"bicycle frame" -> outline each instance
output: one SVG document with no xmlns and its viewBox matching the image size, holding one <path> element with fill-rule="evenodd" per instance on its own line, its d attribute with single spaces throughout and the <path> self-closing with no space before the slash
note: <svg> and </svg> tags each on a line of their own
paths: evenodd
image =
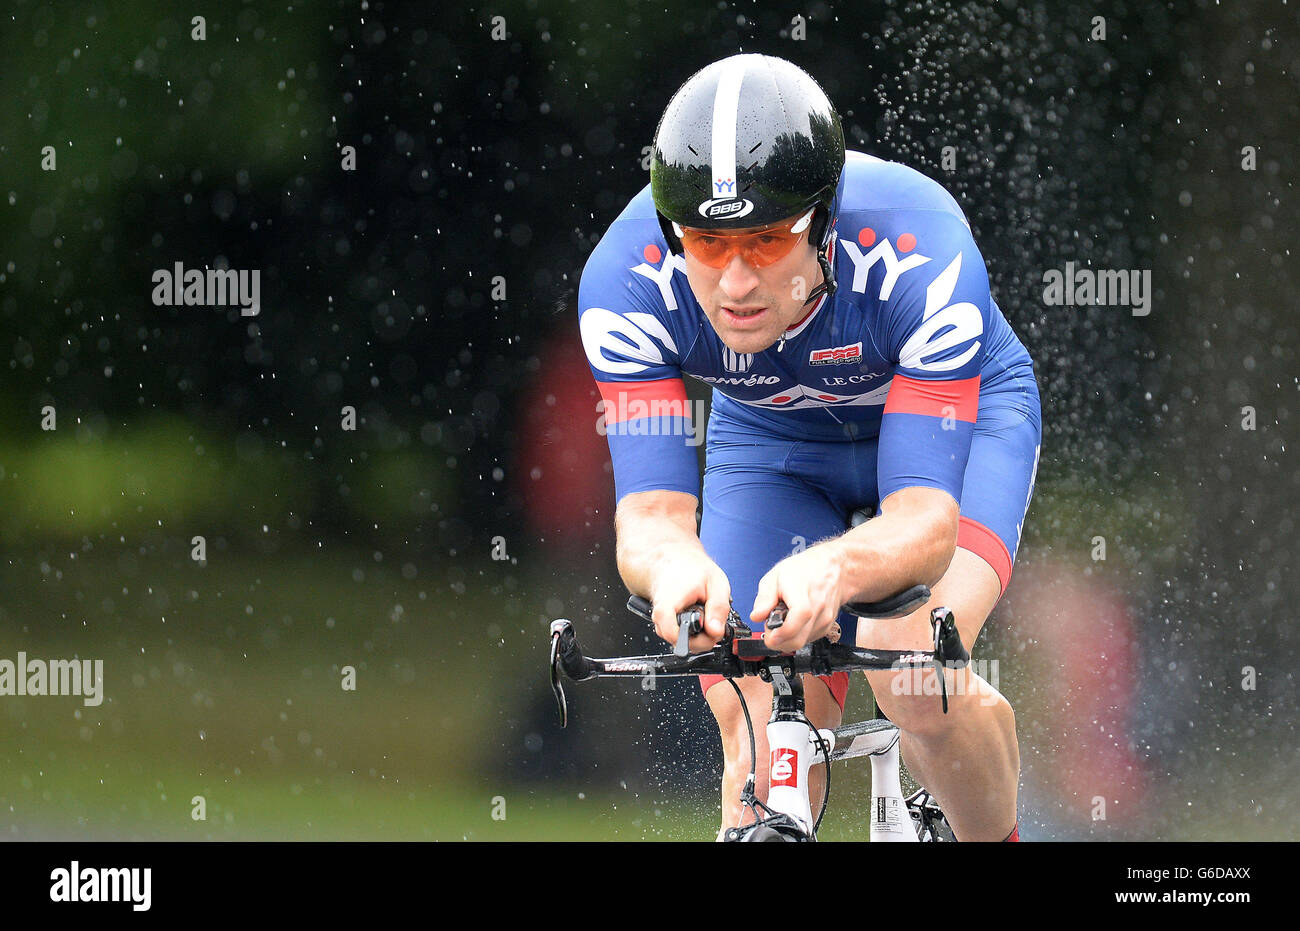
<svg viewBox="0 0 1300 931">
<path fill-rule="evenodd" d="M 676 650 L 670 654 L 601 659 L 584 656 L 568 619 L 558 619 L 551 624 L 551 682 L 563 726 L 567 726 L 567 704 L 558 674 L 561 669 L 574 681 L 611 676 L 692 676 L 720 674 L 729 679 L 753 674 L 773 684 L 773 714 L 766 727 L 771 754 L 767 803 L 753 795 L 754 765 L 742 794 L 742 803 L 755 813 L 755 824 L 728 830 L 728 840 L 767 839 L 814 840 L 820 819 L 814 822 L 808 791 L 808 772 L 818 752 L 826 763 L 868 754 L 872 763 L 871 841 L 878 842 L 909 842 L 928 832 L 931 840 L 938 839 L 935 825 L 942 822 L 942 814 L 924 789 L 905 800 L 899 782 L 898 729 L 888 721 L 870 721 L 830 730 L 814 728 L 804 713 L 802 674 L 826 675 L 839 670 L 895 669 L 936 666 L 944 712 L 948 707 L 942 667 L 964 665 L 969 659 L 950 611 L 938 607 L 931 612 L 934 646 L 933 651 L 876 651 L 818 640 L 791 654 L 771 651 L 732 610 L 723 639 L 707 653 L 690 654 L 685 649 L 689 636 L 702 630 L 702 605 L 678 614 L 681 631 Z M 918 586 L 884 603 L 847 605 L 851 612 L 867 617 L 900 616 L 929 598 L 928 589 Z M 648 620 L 652 609 L 646 600 L 633 595 L 627 607 Z M 769 630 L 784 622 L 784 608 L 780 605 L 768 622 Z M 752 761 L 753 731 L 747 707 L 741 702 L 750 732 Z M 825 793 L 829 799 L 829 765 Z M 759 807 L 770 813 L 760 819 Z"/>
<path fill-rule="evenodd" d="M 765 804 L 757 801 L 752 792 L 753 768 L 742 794 L 742 802 L 755 813 L 755 825 L 730 829 L 723 839 L 735 841 L 751 840 L 756 826 L 775 823 L 775 829 L 797 827 L 798 839 L 815 840 L 819 822 L 814 822 L 809 791 L 809 772 L 820 751 L 826 763 L 867 755 L 871 762 L 871 796 L 869 834 L 871 842 L 917 842 L 923 826 L 920 816 L 914 825 L 908 802 L 903 797 L 900 778 L 899 731 L 890 721 L 877 720 L 847 725 L 831 730 L 814 728 L 805 715 L 802 684 L 798 679 L 788 680 L 774 664 L 768 667 L 774 689 L 772 717 L 766 726 L 770 755 L 768 800 Z M 761 805 L 774 816 L 760 819 L 758 810 Z M 793 826 L 780 815 L 793 819 Z"/>
</svg>

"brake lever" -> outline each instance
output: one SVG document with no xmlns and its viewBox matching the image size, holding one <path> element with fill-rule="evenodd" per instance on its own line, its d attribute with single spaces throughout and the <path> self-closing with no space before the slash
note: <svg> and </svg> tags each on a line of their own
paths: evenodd
<svg viewBox="0 0 1300 931">
<path fill-rule="evenodd" d="M 766 630 L 770 631 L 781 628 L 785 622 L 789 609 L 783 601 L 780 601 L 769 615 L 766 624 Z M 838 621 L 833 621 L 831 628 L 823 639 L 833 644 L 840 640 L 842 632 Z"/>
<path fill-rule="evenodd" d="M 703 605 L 697 604 L 677 614 L 677 620 L 679 627 L 678 637 L 673 652 L 677 657 L 686 657 L 689 653 L 689 637 L 703 632 Z"/>
<path fill-rule="evenodd" d="M 932 610 L 931 619 L 934 649 L 934 666 L 940 681 L 942 710 L 944 714 L 948 713 L 948 702 L 944 672 L 950 661 L 956 669 L 963 667 L 970 661 L 970 654 L 962 642 L 952 611 L 945 607 L 938 607 Z"/>
<path fill-rule="evenodd" d="M 550 670 L 551 686 L 556 700 L 560 718 L 560 725 L 562 729 L 567 727 L 567 703 L 559 675 L 559 653 L 561 632 L 562 628 L 558 629 L 556 621 L 552 626 L 552 635 L 550 653 Z"/>
<path fill-rule="evenodd" d="M 686 657 L 689 653 L 689 638 L 704 632 L 704 605 L 698 602 L 677 615 L 679 630 L 673 653 L 679 657 Z M 735 610 L 731 609 L 728 616 L 727 623 L 721 643 L 726 643 L 738 636 L 748 636 L 749 628 L 740 619 Z M 646 621 L 653 622 L 653 607 L 651 602 L 643 596 L 631 595 L 627 604 L 629 610 Z"/>
</svg>

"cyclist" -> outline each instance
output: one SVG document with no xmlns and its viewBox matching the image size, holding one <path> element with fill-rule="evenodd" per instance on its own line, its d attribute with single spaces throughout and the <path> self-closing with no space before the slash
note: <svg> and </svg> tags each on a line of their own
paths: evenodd
<svg viewBox="0 0 1300 931">
<path fill-rule="evenodd" d="M 692 650 L 708 649 L 721 637 L 730 600 L 756 631 L 779 600 L 790 609 L 783 627 L 764 634 L 769 647 L 791 651 L 840 627 L 840 638 L 881 649 L 927 649 L 929 606 L 902 620 L 860 621 L 839 609 L 845 602 L 880 600 L 916 583 L 931 585 L 934 603 L 951 607 L 968 649 L 1007 585 L 1036 474 L 1040 439 L 1040 403 L 1031 360 L 990 295 L 986 269 L 961 209 L 941 185 L 902 165 L 845 149 L 839 116 L 813 77 L 783 59 L 746 53 L 715 62 L 690 77 L 670 100 L 655 134 L 649 183 L 621 212 L 586 262 L 579 289 L 581 339 L 600 391 L 615 480 L 618 567 L 628 590 L 652 599 L 656 632 L 673 643 L 676 612 L 703 601 L 706 632 L 691 638 Z M 1019 839 L 1016 803 L 1019 759 L 1012 707 L 997 691 L 966 668 L 950 679 L 950 713 L 942 714 L 934 680 L 918 684 L 911 671 L 867 673 L 880 709 L 901 729 L 901 752 L 914 776 L 935 795 L 959 840 Z M 749 767 L 748 737 L 736 695 L 717 681 L 701 681 L 724 745 L 722 828 L 740 823 L 739 791 Z M 683 374 L 713 385 L 699 533 L 696 529 L 699 480 Z M 818 728 L 839 725 L 849 678 L 843 674 L 805 685 L 808 716 Z M 756 720 L 771 707 L 771 685 L 746 677 L 741 690 Z M 766 788 L 771 760 L 758 727 L 758 785 Z M 877 516 L 848 531 L 850 514 L 863 507 Z M 820 768 L 810 794 L 820 798 Z"/>
</svg>

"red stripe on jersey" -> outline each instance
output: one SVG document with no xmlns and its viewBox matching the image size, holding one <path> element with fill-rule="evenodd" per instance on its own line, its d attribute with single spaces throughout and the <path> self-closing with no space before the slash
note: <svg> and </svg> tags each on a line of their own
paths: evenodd
<svg viewBox="0 0 1300 931">
<path fill-rule="evenodd" d="M 980 376 L 960 380 L 944 381 L 922 380 L 896 374 L 891 383 L 883 413 L 903 413 L 927 415 L 941 417 L 952 416 L 961 421 L 973 423 L 977 420 Z"/>
<path fill-rule="evenodd" d="M 1000 581 L 1001 591 L 1005 592 L 1012 570 L 1012 560 L 1005 544 L 997 534 L 984 525 L 965 516 L 960 516 L 956 546 L 974 553 L 990 565 L 996 573 Z"/>
<path fill-rule="evenodd" d="M 611 424 L 639 418 L 661 416 L 689 417 L 690 413 L 684 383 L 681 377 L 640 382 L 596 382 L 604 403 L 604 423 Z"/>
</svg>

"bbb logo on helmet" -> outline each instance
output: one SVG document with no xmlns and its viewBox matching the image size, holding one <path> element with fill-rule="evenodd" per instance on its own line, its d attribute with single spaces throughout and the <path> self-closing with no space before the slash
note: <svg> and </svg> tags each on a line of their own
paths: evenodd
<svg viewBox="0 0 1300 931">
<path fill-rule="evenodd" d="M 754 204 L 749 200 L 729 197 L 711 199 L 700 204 L 698 209 L 700 214 L 708 219 L 731 218 L 738 218 L 749 214 L 754 208 Z"/>
</svg>

